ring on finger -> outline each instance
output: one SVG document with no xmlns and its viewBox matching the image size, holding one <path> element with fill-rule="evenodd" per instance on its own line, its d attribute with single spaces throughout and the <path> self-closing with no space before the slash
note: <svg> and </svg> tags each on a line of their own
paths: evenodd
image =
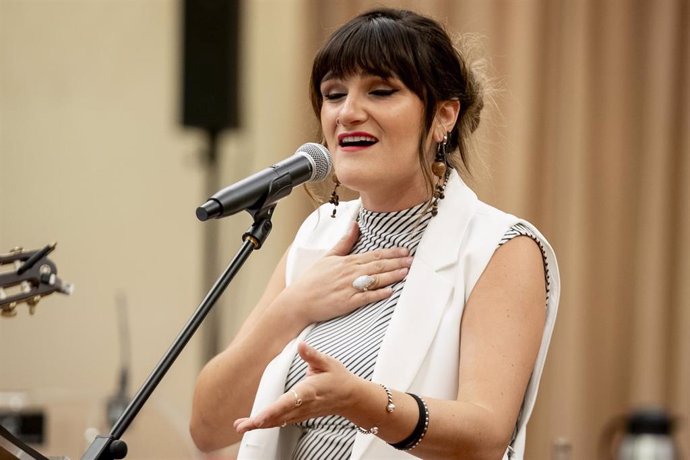
<svg viewBox="0 0 690 460">
<path fill-rule="evenodd" d="M 369 275 L 363 275 L 358 277 L 352 282 L 352 286 L 356 289 L 360 291 L 365 292 L 372 288 L 376 283 L 376 277 Z"/>
<path fill-rule="evenodd" d="M 301 406 L 303 401 L 302 400 L 299 395 L 295 390 L 290 390 L 292 393 L 295 399 L 295 407 L 297 407 Z"/>
<path fill-rule="evenodd" d="M 286 427 L 287 423 L 287 420 L 284 420 L 281 425 L 281 429 L 282 428 Z"/>
</svg>

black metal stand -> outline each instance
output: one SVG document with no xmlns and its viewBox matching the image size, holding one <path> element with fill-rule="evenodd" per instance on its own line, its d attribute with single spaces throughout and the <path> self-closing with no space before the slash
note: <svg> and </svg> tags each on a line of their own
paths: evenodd
<svg viewBox="0 0 690 460">
<path fill-rule="evenodd" d="M 202 154 L 202 161 L 204 173 L 204 198 L 211 196 L 222 187 L 221 178 L 220 155 L 220 139 L 221 131 L 207 126 L 203 131 L 207 140 L 206 148 Z M 215 281 L 218 274 L 218 269 L 224 261 L 220 260 L 219 248 L 220 236 L 220 222 L 216 221 L 206 222 L 203 228 L 203 250 L 201 254 L 202 267 L 201 276 L 204 286 L 210 286 Z M 200 349 L 202 362 L 207 362 L 219 352 L 221 347 L 220 321 L 221 316 L 217 310 L 212 310 L 197 333 L 200 339 Z"/>
<path fill-rule="evenodd" d="M 236 274 L 253 251 L 260 249 L 272 228 L 271 218 L 276 205 L 272 205 L 255 211 L 250 211 L 254 219 L 254 223 L 243 235 L 243 245 L 226 269 L 216 281 L 199 306 L 157 365 L 112 428 L 109 435 L 98 435 L 80 459 L 84 460 L 112 460 L 125 458 L 127 451 L 127 446 L 120 438 L 129 426 L 162 379 L 203 321 Z"/>
</svg>

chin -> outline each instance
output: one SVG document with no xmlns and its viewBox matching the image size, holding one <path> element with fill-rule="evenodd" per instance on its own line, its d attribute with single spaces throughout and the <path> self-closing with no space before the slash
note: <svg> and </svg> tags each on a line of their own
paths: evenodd
<svg viewBox="0 0 690 460">
<path fill-rule="evenodd" d="M 345 170 L 342 171 L 336 170 L 336 175 L 340 183 L 345 187 L 355 192 L 360 193 L 364 190 L 366 190 L 371 187 L 372 182 L 376 182 L 365 174 L 361 172 L 353 172 Z"/>
</svg>

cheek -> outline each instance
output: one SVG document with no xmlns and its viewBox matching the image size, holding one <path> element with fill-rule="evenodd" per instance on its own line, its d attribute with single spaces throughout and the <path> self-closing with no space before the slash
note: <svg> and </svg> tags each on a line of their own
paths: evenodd
<svg viewBox="0 0 690 460">
<path fill-rule="evenodd" d="M 335 115 L 333 110 L 324 105 L 321 109 L 320 114 L 320 120 L 322 128 L 324 131 L 328 130 L 332 131 L 335 125 Z"/>
<path fill-rule="evenodd" d="M 321 131 L 327 142 L 329 150 L 336 147 L 335 142 L 335 137 L 336 125 L 335 118 L 332 113 L 323 109 L 321 110 L 320 119 Z"/>
</svg>

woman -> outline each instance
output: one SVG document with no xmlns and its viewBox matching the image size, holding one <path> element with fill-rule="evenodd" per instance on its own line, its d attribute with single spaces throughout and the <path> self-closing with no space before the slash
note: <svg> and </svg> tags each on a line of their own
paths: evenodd
<svg viewBox="0 0 690 460">
<path fill-rule="evenodd" d="M 191 433 L 200 450 L 211 451 L 242 439 L 239 458 L 406 458 L 523 458 L 526 424 L 532 409 L 557 308 L 559 285 L 555 256 L 545 239 L 531 224 L 480 202 L 456 172 L 467 169 L 469 135 L 477 128 L 483 103 L 480 85 L 437 22 L 409 11 L 379 9 L 362 14 L 337 30 L 316 56 L 311 77 L 312 102 L 333 159 L 337 180 L 331 201 L 307 218 L 273 275 L 261 300 L 228 348 L 204 366 L 195 389 Z M 360 200 L 339 204 L 337 193 L 339 182 L 360 193 Z"/>
</svg>

